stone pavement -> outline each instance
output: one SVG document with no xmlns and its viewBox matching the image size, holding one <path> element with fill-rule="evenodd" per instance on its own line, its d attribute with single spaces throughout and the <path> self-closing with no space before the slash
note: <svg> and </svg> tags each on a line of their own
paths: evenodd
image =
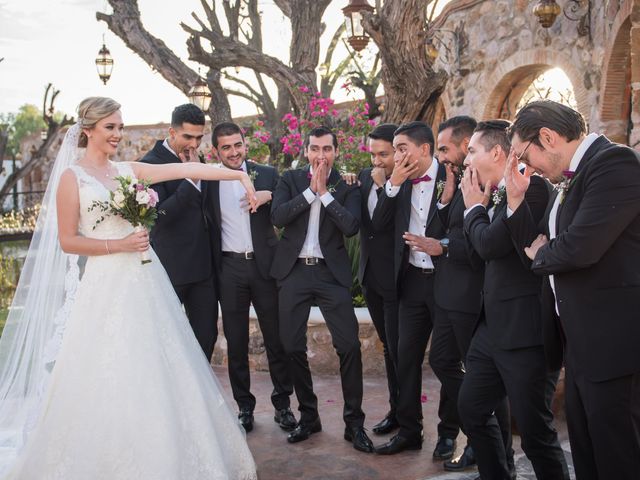
<svg viewBox="0 0 640 480">
<path fill-rule="evenodd" d="M 249 445 L 256 462 L 260 480 L 302 479 L 309 480 L 473 480 L 478 472 L 448 473 L 443 470 L 440 462 L 433 462 L 431 455 L 437 439 L 436 424 L 439 383 L 428 367 L 424 370 L 423 391 L 427 397 L 423 405 L 425 431 L 423 449 L 419 451 L 411 451 L 391 456 L 381 456 L 358 452 L 343 438 L 344 424 L 342 420 L 342 399 L 339 376 L 314 376 L 314 389 L 318 397 L 323 431 L 313 435 L 306 441 L 296 444 L 287 444 L 286 435 L 273 421 L 273 410 L 269 398 L 272 388 L 268 374 L 264 372 L 252 372 L 252 390 L 257 399 L 254 430 L 247 435 Z M 382 377 L 366 377 L 364 381 L 364 396 L 363 409 L 367 415 L 365 427 L 369 429 L 386 414 L 388 406 L 386 392 L 386 380 Z M 531 466 L 520 448 L 519 437 L 514 437 L 518 475 L 519 480 L 535 479 Z M 231 396 L 226 367 L 215 366 L 214 370 L 225 390 L 233 410 L 237 410 Z M 567 453 L 573 479 L 566 427 L 563 419 L 559 419 L 556 424 L 563 447 Z M 379 436 L 369 433 L 375 445 L 388 440 L 393 435 Z M 466 441 L 462 433 L 458 439 L 457 454 L 461 453 Z M 297 417 L 297 404 L 294 396 L 292 400 L 292 408 Z"/>
</svg>

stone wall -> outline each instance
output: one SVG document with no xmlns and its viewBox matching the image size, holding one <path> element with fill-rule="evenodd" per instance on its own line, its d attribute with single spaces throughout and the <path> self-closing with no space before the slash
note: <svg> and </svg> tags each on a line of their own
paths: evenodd
<svg viewBox="0 0 640 480">
<path fill-rule="evenodd" d="M 572 82 L 579 111 L 586 117 L 591 131 L 602 131 L 617 141 L 637 146 L 640 135 L 640 66 L 638 60 L 640 41 L 640 0 L 590 0 L 590 27 L 579 32 L 580 22 L 571 21 L 561 14 L 550 29 L 542 29 L 532 11 L 534 3 L 524 0 L 454 0 L 447 7 L 444 14 L 435 26 L 439 29 L 439 55 L 435 67 L 448 71 L 450 79 L 442 99 L 446 117 L 467 113 L 479 119 L 497 118 L 505 110 L 509 119 L 515 114 L 515 107 L 532 80 L 547 69 L 561 67 Z M 570 0 L 557 0 L 560 6 L 567 7 Z M 586 0 L 582 0 L 583 12 L 586 12 Z"/>
</svg>

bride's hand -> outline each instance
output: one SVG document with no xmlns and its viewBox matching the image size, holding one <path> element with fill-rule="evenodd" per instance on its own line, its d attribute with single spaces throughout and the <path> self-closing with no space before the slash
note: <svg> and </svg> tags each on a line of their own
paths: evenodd
<svg viewBox="0 0 640 480">
<path fill-rule="evenodd" d="M 144 230 L 139 232 L 134 232 L 118 241 L 119 245 L 119 251 L 126 252 L 143 252 L 149 249 L 149 236 L 148 231 Z"/>
<path fill-rule="evenodd" d="M 246 198 L 250 208 L 250 212 L 252 213 L 256 211 L 259 205 L 254 186 L 249 176 L 244 172 L 240 180 L 247 193 L 246 194 Z"/>
</svg>

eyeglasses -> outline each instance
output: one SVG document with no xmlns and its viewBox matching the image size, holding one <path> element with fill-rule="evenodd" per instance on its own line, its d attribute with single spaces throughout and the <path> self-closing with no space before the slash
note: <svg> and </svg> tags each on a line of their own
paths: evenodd
<svg viewBox="0 0 640 480">
<path fill-rule="evenodd" d="M 531 139 L 528 143 L 523 151 L 518 155 L 514 155 L 516 160 L 519 162 L 525 162 L 522 160 L 529 147 L 532 143 L 534 139 Z"/>
</svg>

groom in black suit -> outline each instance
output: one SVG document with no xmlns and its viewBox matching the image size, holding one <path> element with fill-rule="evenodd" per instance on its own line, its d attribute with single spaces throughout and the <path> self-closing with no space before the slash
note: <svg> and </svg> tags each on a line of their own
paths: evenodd
<svg viewBox="0 0 640 480">
<path fill-rule="evenodd" d="M 565 383 L 566 412 L 573 459 L 577 478 L 581 480 L 636 479 L 640 474 L 640 313 L 640 155 L 630 148 L 612 143 L 604 135 L 587 134 L 583 117 L 571 108 L 551 101 L 532 102 L 519 111 L 511 130 L 513 151 L 506 177 L 509 208 L 513 213 L 507 222 L 514 240 L 532 261 L 533 273 L 546 276 L 545 340 L 550 359 L 557 369 L 564 358 L 566 374 Z M 541 225 L 522 199 L 533 187 L 532 171 L 543 175 L 557 186 Z M 517 159 L 529 167 L 522 175 L 516 167 Z"/>
<path fill-rule="evenodd" d="M 256 212 L 250 214 L 244 189 L 239 182 L 210 182 L 210 206 L 214 213 L 214 256 L 220 280 L 220 299 L 224 332 L 228 347 L 228 371 L 234 398 L 239 406 L 239 419 L 247 433 L 253 429 L 254 411 L 256 399 L 250 390 L 250 373 L 248 357 L 249 337 L 249 314 L 250 304 L 254 305 L 264 342 L 273 388 L 271 400 L 275 410 L 274 420 L 285 430 L 292 430 L 297 425 L 294 416 L 290 409 L 290 395 L 294 392 L 288 364 L 279 336 L 277 290 L 275 281 L 269 274 L 278 240 L 270 219 L 270 203 L 279 178 L 277 171 L 274 167 L 259 164 L 246 159 L 247 147 L 243 132 L 237 124 L 224 122 L 215 126 L 212 133 L 212 144 L 224 168 L 245 170 L 253 180 L 259 207 Z"/>
<path fill-rule="evenodd" d="M 347 185 L 332 166 L 337 153 L 337 138 L 332 131 L 323 126 L 310 131 L 305 142 L 305 154 L 309 162 L 309 168 L 285 171 L 273 197 L 271 216 L 273 224 L 282 230 L 271 272 L 278 281 L 280 317 L 280 334 L 285 350 L 289 356 L 301 417 L 297 428 L 287 437 L 290 443 L 302 441 L 322 429 L 307 359 L 306 329 L 311 305 L 317 303 L 324 317 L 340 360 L 340 371 L 344 403 L 343 416 L 346 426 L 343 437 L 359 450 L 371 453 L 373 446 L 363 427 L 365 415 L 361 408 L 363 392 L 362 365 L 357 319 L 354 312 L 350 290 L 352 283 L 351 265 L 344 243 L 344 236 L 353 236 L 358 232 L 361 208 L 359 187 Z"/>
<path fill-rule="evenodd" d="M 374 326 L 383 345 L 384 358 L 389 392 L 389 410 L 385 417 L 372 428 L 373 432 L 377 434 L 389 433 L 397 428 L 396 410 L 398 393 L 397 373 L 398 311 L 397 293 L 393 276 L 393 262 L 394 230 L 392 224 L 380 231 L 373 229 L 372 220 L 379 197 L 387 180 L 391 175 L 394 166 L 393 137 L 398 125 L 392 124 L 380 124 L 368 135 L 368 144 L 373 167 L 363 169 L 359 175 L 362 206 L 360 230 L 360 258 L 358 276 Z"/>
<path fill-rule="evenodd" d="M 153 185 L 159 197 L 158 209 L 164 211 L 159 217 L 150 234 L 152 245 L 166 271 L 183 306 L 195 335 L 207 358 L 211 360 L 217 336 L 218 300 L 211 242 L 212 209 L 208 200 L 208 182 L 186 179 L 168 181 Z M 196 151 L 204 135 L 205 119 L 204 113 L 194 104 L 185 104 L 174 108 L 168 137 L 164 140 L 157 141 L 153 149 L 142 158 L 142 162 L 160 164 L 199 161 Z"/>
<path fill-rule="evenodd" d="M 553 418 L 550 406 L 556 378 L 548 375 L 544 354 L 541 327 L 540 296 L 541 280 L 532 274 L 512 240 L 506 224 L 507 206 L 503 176 L 510 145 L 506 130 L 510 122 L 495 120 L 478 124 L 469 144 L 465 162 L 468 166 L 461 182 L 465 207 L 464 218 L 464 231 L 475 251 L 486 262 L 483 291 L 483 312 L 474 333 L 465 363 L 466 371 L 458 398 L 459 413 L 474 450 L 481 478 L 507 480 L 513 478 L 508 466 L 504 442 L 494 414 L 497 406 L 507 396 L 521 436 L 523 449 L 533 466 L 538 479 L 569 479 L 568 468 L 552 422 Z M 547 186 L 541 177 L 534 177 L 524 200 L 535 219 L 542 219 L 549 196 Z"/>
<path fill-rule="evenodd" d="M 428 125 L 422 122 L 410 122 L 399 127 L 394 133 L 393 145 L 395 151 L 393 172 L 380 195 L 372 220 L 373 228 L 379 231 L 389 228 L 394 230 L 393 271 L 393 280 L 398 292 L 399 303 L 398 354 L 398 379 L 399 391 L 396 417 L 400 428 L 398 433 L 388 442 L 375 448 L 378 454 L 395 454 L 408 449 L 421 449 L 423 440 L 421 395 L 422 381 L 422 367 L 426 349 L 432 328 L 432 318 L 435 311 L 434 294 L 434 281 L 438 260 L 443 252 L 439 239 L 444 237 L 444 227 L 437 213 L 437 182 L 445 179 L 445 169 L 433 159 L 434 140 L 433 133 Z M 455 418 L 455 410 L 445 390 L 441 389 L 439 412 L 438 439 L 433 455 L 437 459 L 451 458 L 455 449 L 454 439 L 458 432 L 458 424 Z"/>
<path fill-rule="evenodd" d="M 441 382 L 449 397 L 457 404 L 458 395 L 464 374 L 463 366 L 482 305 L 482 289 L 484 274 L 484 261 L 472 247 L 465 235 L 463 226 L 465 205 L 459 185 L 470 140 L 477 125 L 476 120 L 468 116 L 455 116 L 440 124 L 437 139 L 438 161 L 447 167 L 447 179 L 441 186 L 440 204 L 444 207 L 437 210 L 446 228 L 446 236 L 441 241 L 446 251 L 439 259 L 435 285 L 435 301 L 436 307 L 429 359 L 430 366 Z M 513 451 L 511 444 L 511 426 L 507 399 L 496 408 L 496 415 L 505 443 L 509 468 L 514 472 Z M 444 469 L 450 471 L 461 471 L 476 465 L 473 449 L 468 442 L 461 455 L 444 463 Z"/>
</svg>

